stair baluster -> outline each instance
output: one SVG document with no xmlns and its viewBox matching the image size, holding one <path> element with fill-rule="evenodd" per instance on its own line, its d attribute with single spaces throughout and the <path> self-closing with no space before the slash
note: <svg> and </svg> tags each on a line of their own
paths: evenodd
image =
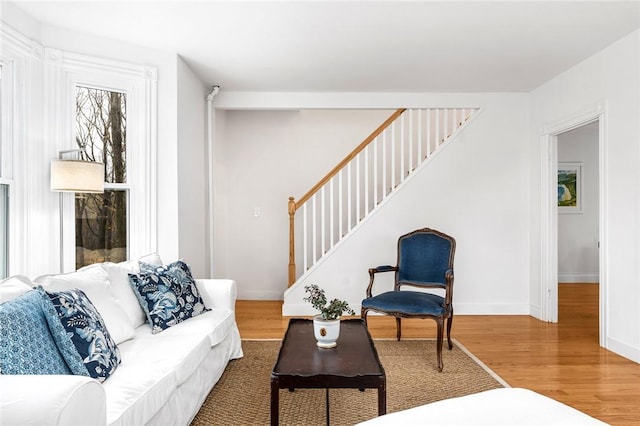
<svg viewBox="0 0 640 426">
<path fill-rule="evenodd" d="M 297 201 L 291 196 L 288 202 L 289 226 L 289 287 L 299 278 L 296 265 L 301 259 L 304 274 L 355 229 L 421 166 L 432 159 L 452 138 L 456 136 L 478 110 L 477 108 L 430 108 L 426 109 L 398 109 L 368 137 L 340 162 L 332 170 Z M 302 208 L 302 219 L 296 223 L 296 213 Z M 295 239 L 296 230 L 302 231 L 300 242 Z M 303 248 L 296 259 L 296 247 Z"/>
</svg>

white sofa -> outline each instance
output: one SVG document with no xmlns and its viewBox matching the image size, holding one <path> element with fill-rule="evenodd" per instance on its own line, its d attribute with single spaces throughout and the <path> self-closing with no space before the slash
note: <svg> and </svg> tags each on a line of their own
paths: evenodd
<svg viewBox="0 0 640 426">
<path fill-rule="evenodd" d="M 106 326 L 119 348 L 122 361 L 113 374 L 102 383 L 86 376 L 66 375 L 0 375 L 0 425 L 16 425 L 188 425 L 193 419 L 210 391 L 221 376 L 229 361 L 243 356 L 240 337 L 235 319 L 236 283 L 227 279 L 196 279 L 196 285 L 206 307 L 212 309 L 154 335 L 128 283 L 128 273 L 137 272 L 137 262 L 109 263 L 92 265 L 73 273 L 35 278 L 33 282 L 48 291 L 57 291 L 75 287 L 83 290 L 103 317 Z M 24 278 L 13 278 L 0 283 L 0 303 L 13 298 L 31 289 Z"/>
</svg>

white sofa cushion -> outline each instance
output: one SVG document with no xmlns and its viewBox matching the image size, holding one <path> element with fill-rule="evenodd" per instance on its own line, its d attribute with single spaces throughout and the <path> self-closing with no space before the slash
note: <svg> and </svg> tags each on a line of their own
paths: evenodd
<svg viewBox="0 0 640 426">
<path fill-rule="evenodd" d="M 222 308 L 218 308 L 204 313 L 167 329 L 160 334 L 163 336 L 181 336 L 189 334 L 194 334 L 200 336 L 207 336 L 209 340 L 210 346 L 215 346 L 226 337 L 235 324 L 235 316 L 233 311 Z M 147 337 L 160 336 L 157 334 L 152 334 L 151 327 L 147 325 L 136 329 L 136 339 L 143 337 Z"/>
<path fill-rule="evenodd" d="M 237 286 L 234 280 L 228 279 L 196 279 L 196 284 L 206 307 L 210 309 L 221 308 L 225 308 L 229 310 L 235 311 L 235 305 L 237 297 Z"/>
<path fill-rule="evenodd" d="M 176 389 L 171 398 L 149 422 L 146 426 L 187 425 L 191 424 L 212 388 L 222 375 L 230 359 L 242 358 L 241 341 L 236 327 L 234 331 L 230 332 L 226 339 L 210 349 L 205 359 L 188 379 Z"/>
<path fill-rule="evenodd" d="M 205 359 L 210 350 L 209 339 L 205 336 L 194 334 L 178 335 L 169 337 L 163 334 L 146 337 L 137 337 L 120 345 L 123 360 L 118 369 L 104 384 L 108 402 L 107 413 L 107 424 L 146 424 L 167 402 L 179 386 L 188 379 Z"/>
<path fill-rule="evenodd" d="M 29 278 L 25 276 L 21 275 L 16 275 L 0 281 L 0 303 L 3 303 L 7 301 L 12 300 L 28 292 L 33 288 L 33 284 Z"/>
<path fill-rule="evenodd" d="M 127 362 L 126 355 L 120 366 L 108 380 L 103 383 L 107 401 L 106 424 L 137 425 L 145 425 L 152 416 L 169 400 L 177 385 L 175 373 L 164 366 L 149 362 Z M 121 344 L 125 347 L 132 340 Z"/>
<path fill-rule="evenodd" d="M 127 314 L 120 305 L 121 303 L 113 291 L 109 279 L 109 275 L 100 264 L 94 264 L 71 273 L 52 275 L 47 275 L 36 278 L 34 283 L 42 285 L 45 290 L 49 292 L 71 290 L 77 288 L 83 291 L 91 301 L 101 315 L 106 327 L 116 344 L 129 340 L 134 336 L 135 331 Z"/>
<path fill-rule="evenodd" d="M 166 370 L 173 371 L 176 376 L 176 382 L 179 386 L 191 375 L 206 356 L 210 349 L 209 340 L 206 336 L 195 334 L 186 334 L 182 335 L 138 337 L 120 345 L 121 352 L 126 362 L 138 365 L 145 363 L 151 363 L 162 366 Z"/>
</svg>

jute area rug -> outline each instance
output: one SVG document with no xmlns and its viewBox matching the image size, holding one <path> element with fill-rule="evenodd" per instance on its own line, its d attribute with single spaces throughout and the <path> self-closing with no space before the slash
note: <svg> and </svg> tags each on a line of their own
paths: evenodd
<svg viewBox="0 0 640 426">
<path fill-rule="evenodd" d="M 508 386 L 505 382 L 478 361 L 456 341 L 452 350 L 443 349 L 444 371 L 437 372 L 435 340 L 375 340 L 375 345 L 386 374 L 387 386 L 387 413 L 393 412 L 448 398 L 461 396 L 486 390 Z M 281 341 L 266 341 L 242 340 L 244 358 L 231 361 L 219 381 L 210 393 L 201 409 L 192 422 L 192 426 L 217 425 L 267 425 L 270 421 L 270 373 L 275 363 Z M 280 425 L 326 425 L 325 410 L 325 389 L 296 389 L 293 393 L 285 389 L 280 391 Z M 331 389 L 329 393 L 330 407 L 330 421 L 332 425 L 351 425 L 377 416 L 377 389 L 368 389 L 363 392 L 356 389 Z"/>
</svg>

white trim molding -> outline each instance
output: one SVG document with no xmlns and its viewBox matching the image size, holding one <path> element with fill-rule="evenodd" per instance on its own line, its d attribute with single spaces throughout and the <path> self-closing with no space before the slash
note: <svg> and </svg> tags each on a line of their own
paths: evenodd
<svg viewBox="0 0 640 426">
<path fill-rule="evenodd" d="M 607 292 L 608 278 L 608 224 L 606 183 L 608 179 L 608 174 L 606 157 L 607 137 L 607 113 L 606 102 L 602 102 L 589 109 L 585 110 L 567 118 L 546 126 L 541 131 L 541 227 L 541 298 L 540 317 L 543 321 L 558 322 L 558 299 L 557 295 L 559 278 L 557 261 L 558 255 L 557 216 L 558 212 L 557 201 L 557 135 L 595 121 L 599 122 L 599 237 L 600 244 L 599 263 L 599 270 L 600 294 L 599 298 L 600 310 L 600 345 L 606 348 L 608 331 L 607 326 L 608 304 Z"/>
<path fill-rule="evenodd" d="M 43 53 L 43 47 L 38 43 L 26 37 L 11 27 L 6 25 L 4 22 L 0 22 L 0 37 L 2 41 L 3 53 L 9 52 L 13 55 L 28 56 L 42 57 Z"/>
<path fill-rule="evenodd" d="M 0 61 L 3 65 L 2 158 L 2 178 L 11 180 L 9 221 L 9 246 L 10 256 L 8 268 L 10 274 L 25 273 L 30 270 L 31 265 L 47 262 L 39 259 L 46 253 L 41 244 L 42 236 L 38 227 L 47 228 L 45 219 L 35 223 L 32 219 L 32 212 L 39 212 L 44 201 L 33 191 L 43 179 L 39 169 L 31 164 L 43 158 L 42 150 L 33 150 L 33 142 L 42 138 L 42 124 L 40 118 L 42 111 L 42 98 L 41 87 L 37 82 L 41 80 L 43 48 L 40 44 L 26 37 L 9 26 L 0 21 Z"/>
<path fill-rule="evenodd" d="M 205 150 L 207 169 L 206 204 L 207 208 L 206 213 L 206 242 L 205 246 L 206 252 L 205 258 L 207 263 L 204 267 L 212 279 L 214 276 L 214 246 L 215 242 L 214 235 L 215 224 L 214 207 L 214 177 L 215 173 L 214 166 L 214 153 L 215 123 L 213 101 L 220 91 L 220 87 L 216 85 L 212 87 L 206 98 L 207 106 L 207 131 L 206 152 Z"/>
</svg>

